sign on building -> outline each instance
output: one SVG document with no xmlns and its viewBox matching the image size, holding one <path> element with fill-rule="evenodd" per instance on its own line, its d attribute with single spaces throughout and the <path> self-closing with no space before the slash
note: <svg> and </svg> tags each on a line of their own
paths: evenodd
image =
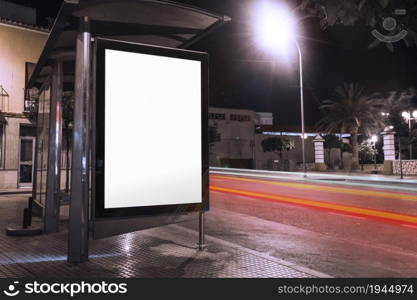
<svg viewBox="0 0 417 300">
<path fill-rule="evenodd" d="M 259 125 L 273 125 L 273 113 L 261 112 L 256 112 L 256 124 Z"/>
</svg>

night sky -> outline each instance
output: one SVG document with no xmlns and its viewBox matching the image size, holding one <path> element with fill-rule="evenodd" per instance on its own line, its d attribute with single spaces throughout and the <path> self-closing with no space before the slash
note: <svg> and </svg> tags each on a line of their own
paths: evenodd
<svg viewBox="0 0 417 300">
<path fill-rule="evenodd" d="M 256 44 L 253 32 L 253 4 L 259 0 L 185 0 L 179 1 L 233 17 L 233 21 L 191 48 L 210 52 L 211 66 L 211 106 L 252 109 L 260 111 L 275 113 L 277 125 L 296 125 L 300 124 L 297 56 L 295 50 L 292 61 L 287 62 L 264 51 Z M 403 42 L 395 43 L 395 53 L 390 52 L 383 44 L 373 49 L 368 49 L 368 45 L 373 41 L 370 28 L 358 23 L 354 26 L 345 26 L 337 25 L 321 31 L 318 19 L 310 19 L 301 23 L 300 41 L 304 54 L 306 123 L 311 126 L 317 122 L 321 115 L 318 109 L 320 101 L 332 97 L 334 88 L 345 82 L 357 82 L 370 92 L 387 92 L 393 90 L 401 90 L 417 86 L 417 47 L 406 48 Z M 36 7 L 38 12 L 38 24 L 45 24 L 45 18 L 49 16 L 54 17 L 60 7 L 61 0 L 36 1 L 26 0 L 14 0 L 14 2 Z"/>
</svg>

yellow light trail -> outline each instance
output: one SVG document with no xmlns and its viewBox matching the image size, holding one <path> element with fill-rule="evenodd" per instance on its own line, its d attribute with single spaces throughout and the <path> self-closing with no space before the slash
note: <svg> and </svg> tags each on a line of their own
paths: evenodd
<svg viewBox="0 0 417 300">
<path fill-rule="evenodd" d="M 233 189 L 215 186 L 210 186 L 210 190 L 219 192 L 235 194 L 239 195 L 258 198 L 297 205 L 306 206 L 327 210 L 341 212 L 353 215 L 364 216 L 370 218 L 381 219 L 393 222 L 417 225 L 417 216 L 396 213 L 385 211 L 343 205 L 303 199 L 290 197 L 280 196 L 268 194 L 249 191 Z"/>
</svg>

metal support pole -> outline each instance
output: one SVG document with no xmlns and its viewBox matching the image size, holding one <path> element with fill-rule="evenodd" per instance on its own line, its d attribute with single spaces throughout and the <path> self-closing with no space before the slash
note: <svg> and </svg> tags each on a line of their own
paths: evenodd
<svg viewBox="0 0 417 300">
<path fill-rule="evenodd" d="M 76 42 L 75 92 L 74 122 L 73 129 L 73 140 L 71 183 L 70 218 L 69 221 L 68 262 L 76 263 L 83 262 L 88 260 L 88 242 L 89 230 L 88 226 L 89 218 L 89 162 L 90 140 L 89 135 L 90 105 L 91 97 L 90 93 L 91 47 L 90 18 L 84 16 L 80 21 L 79 31 Z"/>
<path fill-rule="evenodd" d="M 204 216 L 204 211 L 200 211 L 202 212 L 199 212 L 199 235 L 198 246 L 198 250 L 200 251 L 204 250 L 205 246 L 205 239 Z"/>
<path fill-rule="evenodd" d="M 66 132 L 66 171 L 65 188 L 65 192 L 68 193 L 69 193 L 69 178 L 70 174 L 69 170 L 70 162 L 69 154 L 70 146 L 70 135 L 69 137 L 70 131 L 67 125 Z"/>
<path fill-rule="evenodd" d="M 409 122 L 409 142 L 410 142 L 409 146 L 410 160 L 412 160 L 412 145 L 411 140 L 412 132 L 412 128 L 411 119 L 412 121 L 411 117 L 412 113 L 410 110 L 410 119 L 408 120 Z"/>
<path fill-rule="evenodd" d="M 303 82 L 303 70 L 302 53 L 300 45 L 296 42 L 295 41 L 299 56 L 299 67 L 300 87 L 300 97 L 301 117 L 301 124 L 302 134 L 301 138 L 302 144 L 302 159 L 303 163 L 304 177 L 307 177 L 307 171 L 305 153 L 305 133 L 304 112 L 304 103 Z"/>
<path fill-rule="evenodd" d="M 63 62 L 59 60 L 54 62 L 52 74 L 51 89 L 50 120 L 49 142 L 48 157 L 48 163 L 46 189 L 45 215 L 44 218 L 44 232 L 47 233 L 59 232 L 60 190 L 60 181 L 61 159 L 62 129 L 62 107 L 63 85 Z"/>
<path fill-rule="evenodd" d="M 403 171 L 402 164 L 401 149 L 401 144 L 400 135 L 401 134 L 397 133 L 398 139 L 399 150 L 399 154 L 400 170 L 400 178 L 403 179 Z"/>
<path fill-rule="evenodd" d="M 255 171 L 257 168 L 256 160 L 255 145 L 255 138 L 254 136 L 254 141 L 253 139 L 250 143 L 252 150 L 252 159 L 253 161 L 252 166 Z"/>
</svg>

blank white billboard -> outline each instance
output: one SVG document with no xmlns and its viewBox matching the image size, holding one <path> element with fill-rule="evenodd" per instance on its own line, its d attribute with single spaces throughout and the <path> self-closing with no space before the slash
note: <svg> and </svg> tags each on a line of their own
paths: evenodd
<svg viewBox="0 0 417 300">
<path fill-rule="evenodd" d="M 202 95 L 201 84 L 201 62 L 199 61 L 105 49 L 105 186 L 104 209 L 179 204 L 202 203 L 202 172 L 201 99 Z"/>
</svg>

